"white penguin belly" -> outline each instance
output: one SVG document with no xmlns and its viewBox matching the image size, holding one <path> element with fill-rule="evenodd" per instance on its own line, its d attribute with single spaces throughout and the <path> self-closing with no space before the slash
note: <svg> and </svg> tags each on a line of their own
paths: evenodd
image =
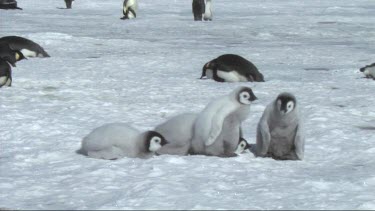
<svg viewBox="0 0 375 211">
<path fill-rule="evenodd" d="M 24 56 L 27 57 L 37 57 L 37 53 L 33 51 L 26 49 L 22 49 L 21 51 Z"/>
<path fill-rule="evenodd" d="M 367 77 L 371 77 L 375 78 L 375 67 L 368 67 L 370 68 L 366 68 L 364 72 L 365 76 Z"/>
<path fill-rule="evenodd" d="M 226 72 L 218 70 L 217 73 L 218 77 L 222 78 L 223 79 L 227 82 L 244 82 L 248 81 L 245 77 L 239 74 L 235 71 Z"/>
<path fill-rule="evenodd" d="M 0 87 L 2 85 L 6 85 L 7 79 L 7 77 L 6 76 L 2 76 L 1 78 L 0 76 Z"/>
</svg>

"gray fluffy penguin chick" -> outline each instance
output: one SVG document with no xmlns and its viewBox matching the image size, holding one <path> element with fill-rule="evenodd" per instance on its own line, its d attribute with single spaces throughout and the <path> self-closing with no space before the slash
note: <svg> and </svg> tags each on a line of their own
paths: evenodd
<svg viewBox="0 0 375 211">
<path fill-rule="evenodd" d="M 299 110 L 295 96 L 293 94 L 284 92 L 278 95 L 279 96 L 267 106 L 258 124 L 257 130 L 256 151 L 256 156 L 263 157 L 271 157 L 277 160 L 302 160 L 304 157 L 304 148 L 305 140 L 302 123 L 300 117 Z"/>
<path fill-rule="evenodd" d="M 82 139 L 82 148 L 78 152 L 93 158 L 112 160 L 118 159 L 123 157 L 136 158 L 149 158 L 160 148 L 167 143 L 163 136 L 154 131 L 147 131 L 142 133 L 128 124 L 124 123 L 109 123 L 101 126 L 95 129 Z"/>
<path fill-rule="evenodd" d="M 194 123 L 198 115 L 194 113 L 184 113 L 174 116 L 163 123 L 155 127 L 154 131 L 159 133 L 168 140 L 168 144 L 164 145 L 160 149 L 156 151 L 156 154 L 162 154 L 183 155 L 187 155 L 191 144 L 191 140 L 193 135 L 193 129 Z"/>
<path fill-rule="evenodd" d="M 240 133 L 241 124 L 249 115 L 251 102 L 257 99 L 250 87 L 240 86 L 232 91 L 229 95 L 222 96 L 210 102 L 198 115 L 197 119 L 194 124 L 194 133 L 190 150 L 191 154 L 200 154 L 213 156 L 228 157 L 236 156 L 235 152 L 240 138 Z"/>
</svg>

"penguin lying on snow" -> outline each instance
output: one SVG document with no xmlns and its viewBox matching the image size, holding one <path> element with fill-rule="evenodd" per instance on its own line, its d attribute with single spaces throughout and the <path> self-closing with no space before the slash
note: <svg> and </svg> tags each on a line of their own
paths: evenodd
<svg viewBox="0 0 375 211">
<path fill-rule="evenodd" d="M 15 0 L 0 0 L 0 9 L 17 9 L 21 10 L 23 9 L 17 6 L 17 1 Z"/>
<path fill-rule="evenodd" d="M 371 78 L 375 80 L 375 63 L 371 63 L 373 64 L 367 65 L 364 67 L 360 68 L 360 72 L 363 72 L 365 74 L 366 78 Z"/>
<path fill-rule="evenodd" d="M 229 95 L 222 96 L 212 101 L 199 113 L 194 125 L 193 132 L 194 132 L 190 150 L 191 154 L 197 154 L 210 155 L 224 157 L 229 157 L 236 156 L 235 152 L 241 136 L 241 123 L 247 118 L 250 111 L 250 104 L 257 99 L 250 87 L 241 86 L 232 91 Z"/>
<path fill-rule="evenodd" d="M 302 160 L 304 156 L 304 149 L 305 139 L 295 96 L 289 93 L 280 93 L 278 97 L 267 106 L 258 124 L 257 130 L 256 149 L 256 156 L 265 157 L 271 157 L 278 160 Z"/>
<path fill-rule="evenodd" d="M 101 126 L 95 129 L 82 139 L 82 147 L 77 152 L 93 158 L 113 160 L 125 157 L 136 158 L 148 158 L 152 156 L 154 152 L 161 148 L 163 145 L 167 144 L 167 142 L 162 135 L 154 131 L 147 131 L 142 133 L 126 123 L 109 123 Z"/>
<path fill-rule="evenodd" d="M 0 37 L 0 44 L 5 43 L 9 45 L 11 49 L 21 51 L 24 56 L 27 57 L 50 57 L 48 53 L 38 44 L 28 39 L 22 37 L 16 36 L 8 36 L 4 37 Z"/>
<path fill-rule="evenodd" d="M 160 155 L 162 154 L 183 155 L 187 155 L 191 144 L 191 140 L 193 135 L 193 126 L 198 114 L 193 113 L 184 113 L 175 116 L 155 127 L 154 131 L 158 132 L 162 135 L 168 140 L 168 144 L 161 147 L 156 153 Z"/>
<path fill-rule="evenodd" d="M 121 19 L 125 20 L 126 19 L 131 19 L 136 18 L 136 14 L 138 9 L 138 4 L 137 0 L 124 0 L 123 5 L 123 15 L 124 15 Z"/>
<path fill-rule="evenodd" d="M 226 54 L 220 56 L 205 64 L 202 69 L 202 74 L 200 79 L 206 76 L 218 82 L 245 82 L 249 81 L 264 82 L 264 78 L 262 74 L 258 70 L 256 66 L 249 61 L 238 55 L 230 54 Z"/>
</svg>

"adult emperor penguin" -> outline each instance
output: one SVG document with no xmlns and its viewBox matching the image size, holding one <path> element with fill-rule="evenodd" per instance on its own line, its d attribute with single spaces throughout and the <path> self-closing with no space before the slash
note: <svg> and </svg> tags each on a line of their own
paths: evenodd
<svg viewBox="0 0 375 211">
<path fill-rule="evenodd" d="M 0 0 L 0 9 L 17 9 L 21 10 L 23 9 L 17 6 L 17 1 L 15 0 Z"/>
<path fill-rule="evenodd" d="M 249 81 L 264 82 L 264 76 L 260 73 L 255 65 L 241 56 L 233 54 L 224 54 L 214 59 L 207 63 L 203 66 L 202 71 L 201 79 L 206 76 L 218 82 L 244 82 Z"/>
<path fill-rule="evenodd" d="M 26 59 L 22 53 L 18 50 L 14 50 L 9 47 L 9 44 L 5 43 L 0 43 L 0 58 L 4 59 L 5 60 L 14 67 L 16 67 L 16 62 L 22 60 L 22 59 Z"/>
<path fill-rule="evenodd" d="M 205 1 L 203 0 L 193 0 L 192 5 L 192 9 L 194 17 L 194 21 L 202 21 L 203 14 L 205 13 Z"/>
<path fill-rule="evenodd" d="M 364 67 L 360 68 L 360 71 L 364 73 L 366 78 L 371 78 L 375 80 L 375 63 L 371 63 L 373 64 L 367 65 Z"/>
<path fill-rule="evenodd" d="M 16 36 L 8 36 L 0 38 L 0 44 L 5 43 L 9 44 L 10 48 L 14 50 L 18 50 L 22 52 L 22 54 L 26 57 L 50 57 L 48 53 L 38 44 L 28 39 L 22 37 Z"/>
<path fill-rule="evenodd" d="M 64 0 L 66 5 L 66 9 L 71 9 L 72 7 L 72 2 L 75 0 Z"/>
<path fill-rule="evenodd" d="M 137 0 L 124 0 L 123 5 L 123 14 L 124 16 L 120 19 L 131 19 L 136 18 L 136 16 L 138 8 L 138 4 Z"/>
<path fill-rule="evenodd" d="M 199 154 L 224 157 L 236 156 L 235 151 L 239 142 L 241 123 L 248 117 L 250 110 L 250 104 L 257 99 L 251 88 L 242 86 L 240 86 L 232 91 L 229 95 L 222 96 L 210 102 L 198 115 L 193 128 L 194 132 L 190 152 L 192 154 Z"/>
<path fill-rule="evenodd" d="M 11 86 L 12 80 L 12 71 L 10 63 L 7 60 L 0 58 L 0 88 L 4 86 Z"/>
<path fill-rule="evenodd" d="M 95 129 L 82 139 L 82 147 L 77 152 L 93 158 L 113 160 L 125 157 L 136 158 L 149 158 L 161 147 L 167 143 L 163 136 L 154 131 L 147 131 L 142 133 L 133 127 L 125 123 L 110 123 L 101 126 Z"/>
<path fill-rule="evenodd" d="M 304 149 L 305 139 L 296 99 L 294 95 L 290 93 L 285 92 L 280 94 L 279 94 L 277 98 L 267 106 L 258 124 L 256 142 L 256 156 L 263 157 L 271 157 L 278 160 L 302 160 L 304 156 Z"/>
<path fill-rule="evenodd" d="M 213 18 L 212 12 L 212 8 L 211 10 L 212 5 L 211 0 L 206 0 L 205 9 L 204 15 L 203 18 L 205 21 L 212 21 L 212 16 Z"/>
<path fill-rule="evenodd" d="M 168 144 L 161 147 L 156 153 L 160 155 L 162 154 L 183 155 L 187 155 L 191 144 L 191 140 L 193 135 L 193 129 L 194 123 L 198 115 L 194 113 L 184 113 L 174 116 L 163 123 L 155 127 L 153 131 L 159 132 L 167 141 L 168 139 Z"/>
</svg>

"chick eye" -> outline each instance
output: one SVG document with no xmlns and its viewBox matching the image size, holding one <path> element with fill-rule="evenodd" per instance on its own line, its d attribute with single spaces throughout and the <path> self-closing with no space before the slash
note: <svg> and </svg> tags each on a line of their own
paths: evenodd
<svg viewBox="0 0 375 211">
<path fill-rule="evenodd" d="M 241 147 L 244 147 L 246 145 L 242 144 L 241 143 Z"/>
</svg>

